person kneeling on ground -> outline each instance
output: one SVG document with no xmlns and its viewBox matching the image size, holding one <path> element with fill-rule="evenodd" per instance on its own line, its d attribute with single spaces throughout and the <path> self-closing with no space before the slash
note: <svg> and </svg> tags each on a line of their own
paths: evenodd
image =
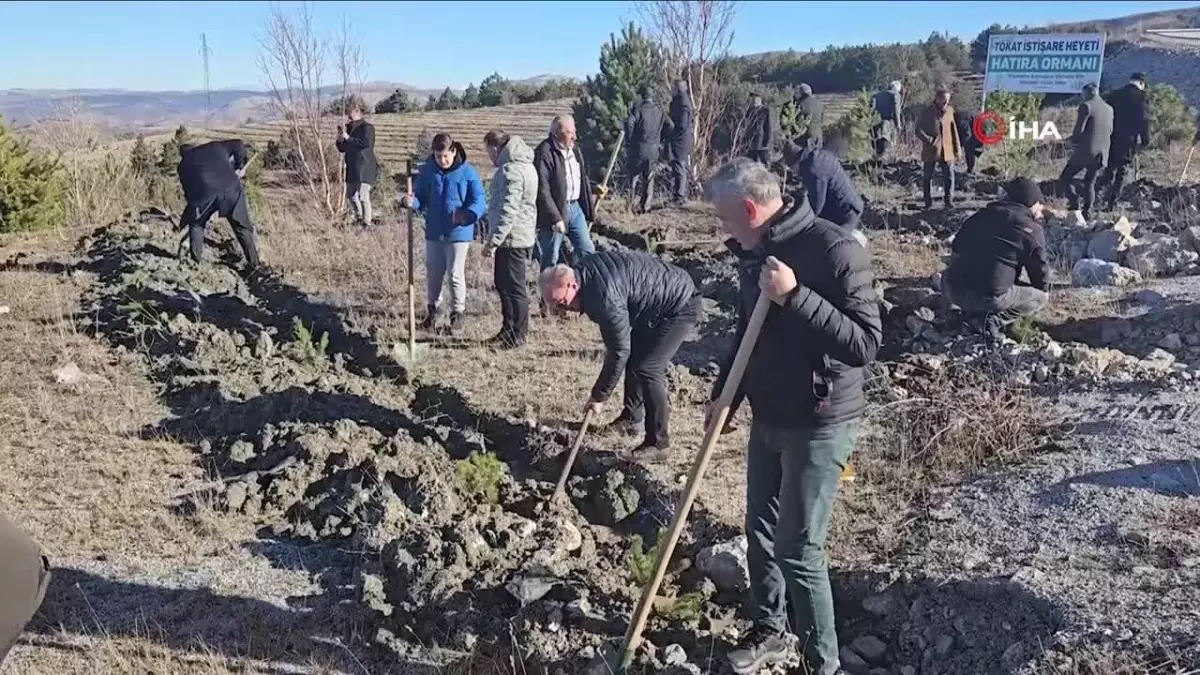
<svg viewBox="0 0 1200 675">
<path fill-rule="evenodd" d="M 528 327 L 529 313 L 526 279 L 527 264 L 536 234 L 538 177 L 533 164 L 534 151 L 518 136 L 510 136 L 503 131 L 492 130 L 483 138 L 489 155 L 497 169 L 489 185 L 488 231 L 485 237 L 484 257 L 495 256 L 494 283 L 500 298 L 502 322 L 500 332 L 488 342 L 502 349 L 518 347 L 524 344 Z"/>
<path fill-rule="evenodd" d="M 459 329 L 466 305 L 466 278 L 465 267 L 470 244 L 475 239 L 475 224 L 486 210 L 486 199 L 481 180 L 477 172 L 467 161 L 465 150 L 449 134 L 441 133 L 434 136 L 431 144 L 432 156 L 420 166 L 412 194 L 400 196 L 400 205 L 422 212 L 425 220 L 427 303 L 427 314 L 417 328 L 428 331 L 435 328 L 445 277 L 450 276 L 450 294 L 452 307 L 449 327 L 452 334 Z"/>
<path fill-rule="evenodd" d="M 191 259 L 198 264 L 202 261 L 205 236 L 209 219 L 217 214 L 229 222 L 244 254 L 248 271 L 256 271 L 260 268 L 255 229 L 250 217 L 244 188 L 241 182 L 248 162 L 248 153 L 245 143 L 240 138 L 221 141 L 213 141 L 196 146 L 184 144 L 180 149 L 180 160 L 177 171 L 186 203 L 180 225 L 188 230 Z"/>
<path fill-rule="evenodd" d="M 1027 178 L 1016 178 L 1007 187 L 1007 199 L 992 202 L 966 220 L 954 238 L 951 260 L 942 279 L 942 290 L 947 300 L 960 307 L 972 325 L 992 337 L 999 337 L 1004 325 L 1040 310 L 1048 302 L 1046 242 L 1043 227 L 1035 220 L 1042 214 L 1044 199 L 1038 184 Z M 1022 268 L 1028 273 L 1029 285 L 1018 282 Z"/>
<path fill-rule="evenodd" d="M 756 625 L 727 657 L 735 673 L 747 675 L 789 658 L 787 607 L 792 607 L 791 627 L 800 638 L 808 673 L 832 675 L 839 672 L 838 643 L 825 549 L 826 531 L 843 468 L 847 466 L 856 438 L 858 421 L 866 405 L 863 390 L 864 368 L 875 360 L 883 335 L 869 255 L 845 230 L 815 215 L 805 199 L 784 200 L 777 179 L 764 165 L 738 158 L 720 168 L 706 186 L 706 195 L 732 239 L 727 244 L 739 259 L 738 332 L 713 390 L 712 401 L 718 400 L 760 292 L 773 301 L 750 357 L 739 389 L 751 405 L 752 419 L 747 457 L 746 523 L 752 604 L 748 611 Z M 710 428 L 716 405 L 710 402 L 705 426 Z"/>
<path fill-rule="evenodd" d="M 669 447 L 669 397 L 666 387 L 666 370 L 675 354 L 702 314 L 701 296 L 687 272 L 645 252 L 609 251 L 586 256 L 575 268 L 560 264 L 543 271 L 540 280 L 541 295 L 558 312 L 569 310 L 582 313 L 598 324 L 606 349 L 604 363 L 584 412 L 598 413 L 624 371 L 625 376 L 623 410 L 609 426 L 630 435 L 644 427 L 644 440 L 634 451 L 633 458 L 641 462 L 665 459 Z"/>
<path fill-rule="evenodd" d="M 857 230 L 864 208 L 863 200 L 855 189 L 853 182 L 843 168 L 840 158 L 833 152 L 822 148 L 806 147 L 791 142 L 788 146 L 789 163 L 794 163 L 796 173 L 804 187 L 810 207 L 817 216 L 835 224 L 852 234 L 864 247 L 868 240 Z"/>
<path fill-rule="evenodd" d="M 0 514 L 0 665 L 2 663 L 43 601 L 50 576 L 48 563 L 35 543 L 2 514 Z"/>
</svg>

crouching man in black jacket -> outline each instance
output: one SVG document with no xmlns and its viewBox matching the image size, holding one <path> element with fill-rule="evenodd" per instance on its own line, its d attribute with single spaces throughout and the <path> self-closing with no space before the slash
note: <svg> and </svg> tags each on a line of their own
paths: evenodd
<svg viewBox="0 0 1200 675">
<path fill-rule="evenodd" d="M 189 230 L 191 258 L 197 263 L 201 263 L 208 220 L 215 214 L 228 220 L 243 251 L 249 271 L 260 268 L 255 230 L 250 218 L 245 192 L 241 182 L 248 159 L 247 147 L 239 138 L 221 141 L 214 141 L 197 146 L 183 146 L 177 171 L 186 202 L 181 224 Z"/>
<path fill-rule="evenodd" d="M 1007 199 L 990 203 L 965 221 L 954 238 L 951 260 L 942 280 L 942 290 L 947 300 L 960 307 L 975 327 L 991 337 L 999 337 L 1004 325 L 1040 310 L 1048 302 L 1046 242 L 1043 227 L 1035 220 L 1042 213 L 1044 198 L 1037 183 L 1027 178 L 1016 178 L 1007 187 Z M 1028 273 L 1029 285 L 1019 283 L 1022 268 Z"/>
<path fill-rule="evenodd" d="M 648 252 L 598 252 L 586 257 L 574 268 L 559 264 L 544 271 L 540 280 L 541 293 L 547 304 L 559 311 L 569 310 L 583 313 L 598 324 L 606 349 L 605 361 L 584 412 L 598 412 L 615 387 L 623 371 L 625 375 L 623 410 L 610 426 L 632 435 L 644 426 L 645 438 L 632 455 L 638 461 L 657 461 L 665 458 L 669 447 L 669 398 L 665 383 L 666 370 L 675 354 L 702 314 L 701 296 L 687 272 Z"/>
<path fill-rule="evenodd" d="M 777 180 L 765 166 L 739 158 L 720 168 L 706 186 L 706 195 L 733 239 L 727 244 L 739 259 L 738 338 L 724 363 L 712 396 L 715 401 L 724 385 L 736 349 L 760 293 L 765 292 L 773 302 L 747 366 L 740 388 L 750 403 L 753 418 L 747 456 L 747 537 L 754 628 L 728 656 L 734 673 L 749 674 L 788 658 L 788 643 L 784 636 L 789 624 L 801 640 L 808 673 L 833 675 L 839 671 L 838 644 L 825 550 L 827 528 L 842 469 L 847 465 L 857 434 L 857 421 L 864 409 L 863 369 L 874 360 L 883 336 L 868 252 L 844 229 L 815 215 L 805 199 L 783 199 Z M 786 607 L 795 612 L 789 623 Z"/>
</svg>

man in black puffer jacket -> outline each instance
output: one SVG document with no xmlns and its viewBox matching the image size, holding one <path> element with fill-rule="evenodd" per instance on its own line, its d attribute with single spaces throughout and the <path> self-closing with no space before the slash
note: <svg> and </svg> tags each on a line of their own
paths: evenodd
<svg viewBox="0 0 1200 675">
<path fill-rule="evenodd" d="M 706 186 L 706 198 L 713 203 L 726 231 L 734 238 L 728 245 L 739 259 L 738 345 L 761 291 L 773 301 L 740 384 L 754 412 L 747 456 L 746 515 L 749 573 L 755 626 L 728 656 L 733 672 L 747 675 L 790 657 L 790 642 L 784 634 L 790 624 L 800 638 L 808 673 L 834 675 L 839 669 L 838 644 L 825 550 L 826 532 L 842 469 L 847 465 L 857 435 L 857 422 L 866 405 L 863 389 L 864 369 L 874 361 L 883 337 L 869 254 L 846 230 L 815 215 L 805 199 L 784 200 L 776 177 L 763 165 L 739 158 L 720 168 Z M 713 391 L 714 400 L 720 395 L 736 350 L 729 351 Z M 795 614 L 790 622 L 785 610 L 789 605 Z"/>
<path fill-rule="evenodd" d="M 201 263 L 208 220 L 215 214 L 227 219 L 243 252 L 250 271 L 257 270 L 260 266 L 256 242 L 256 232 L 250 218 L 245 192 L 241 182 L 248 159 L 248 153 L 245 143 L 239 139 L 209 142 L 198 146 L 182 145 L 178 174 L 186 202 L 180 225 L 189 231 L 191 257 L 197 263 Z"/>
<path fill-rule="evenodd" d="M 632 435 L 644 426 L 645 438 L 632 455 L 636 460 L 653 461 L 665 459 L 669 445 L 669 398 L 665 383 L 666 370 L 675 354 L 702 314 L 701 297 L 688 273 L 646 252 L 607 251 L 585 257 L 575 268 L 559 265 L 543 271 L 540 282 L 542 298 L 559 311 L 569 310 L 583 313 L 598 324 L 606 349 L 605 361 L 584 412 L 597 412 L 613 391 L 623 371 L 625 375 L 623 410 L 610 426 Z"/>
<path fill-rule="evenodd" d="M 1048 268 L 1044 229 L 1036 220 L 1043 210 L 1044 198 L 1037 183 L 1027 178 L 1016 178 L 1007 187 L 1007 199 L 993 202 L 964 221 L 954 238 L 950 263 L 942 279 L 942 292 L 948 300 L 961 308 L 976 328 L 993 338 L 999 337 L 1004 325 L 1040 310 L 1048 301 Z M 1026 285 L 1018 282 L 1023 268 L 1030 282 Z"/>
</svg>

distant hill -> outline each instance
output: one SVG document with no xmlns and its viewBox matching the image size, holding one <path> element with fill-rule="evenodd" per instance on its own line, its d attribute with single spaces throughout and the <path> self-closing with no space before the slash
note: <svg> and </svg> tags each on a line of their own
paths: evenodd
<svg viewBox="0 0 1200 675">
<path fill-rule="evenodd" d="M 0 117 L 20 128 L 32 124 L 35 120 L 52 119 L 74 100 L 86 107 L 97 121 L 115 129 L 134 129 L 149 132 L 171 129 L 181 124 L 199 128 L 205 124 L 209 95 L 202 91 L 134 91 L 118 89 L 0 89 Z M 216 127 L 268 120 L 272 117 L 270 93 L 260 88 L 237 88 L 215 89 L 211 92 L 211 126 Z M 402 83 L 372 80 L 363 86 L 363 97 L 370 106 L 400 88 L 421 99 L 442 93 L 443 89 L 423 89 Z M 539 75 L 519 82 L 537 86 L 557 76 Z M 341 85 L 323 87 L 323 94 L 331 98 L 341 95 Z"/>
</svg>

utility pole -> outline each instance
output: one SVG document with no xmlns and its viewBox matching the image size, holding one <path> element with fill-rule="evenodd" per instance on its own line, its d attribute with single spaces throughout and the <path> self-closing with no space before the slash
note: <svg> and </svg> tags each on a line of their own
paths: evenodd
<svg viewBox="0 0 1200 675">
<path fill-rule="evenodd" d="M 206 99 L 205 122 L 204 126 L 206 130 L 210 128 L 212 112 L 211 103 L 210 70 L 209 61 L 210 51 L 207 43 L 206 34 L 202 32 L 201 37 L 201 51 L 203 62 L 203 66 L 204 86 Z"/>
</svg>

